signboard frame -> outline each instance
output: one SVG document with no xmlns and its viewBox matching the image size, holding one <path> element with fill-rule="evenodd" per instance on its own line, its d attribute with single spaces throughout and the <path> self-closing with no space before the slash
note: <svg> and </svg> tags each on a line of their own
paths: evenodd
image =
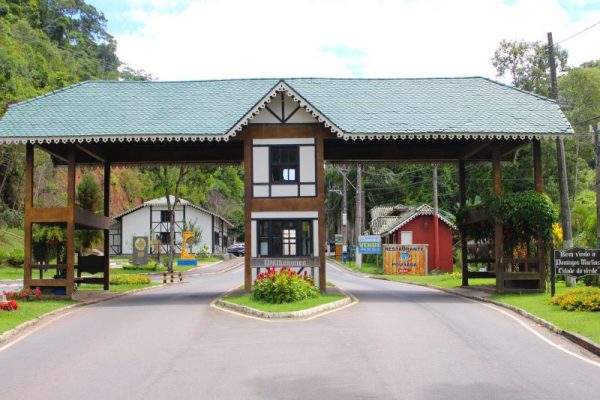
<svg viewBox="0 0 600 400">
<path fill-rule="evenodd" d="M 556 275 L 572 276 L 578 279 L 587 276 L 600 275 L 600 249 L 589 249 L 578 247 L 574 247 L 567 249 L 560 249 L 558 250 L 551 247 L 551 296 L 555 296 L 555 287 Z"/>
<path fill-rule="evenodd" d="M 382 241 L 380 235 L 360 235 L 358 238 L 358 249 L 360 254 L 374 254 L 379 255 L 383 253 L 382 245 Z"/>
</svg>

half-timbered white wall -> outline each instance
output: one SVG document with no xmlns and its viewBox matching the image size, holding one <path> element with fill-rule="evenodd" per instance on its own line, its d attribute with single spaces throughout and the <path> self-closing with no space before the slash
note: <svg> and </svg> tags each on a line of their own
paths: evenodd
<svg viewBox="0 0 600 400">
<path fill-rule="evenodd" d="M 153 242 L 156 238 L 156 234 L 162 232 L 168 232 L 170 224 L 160 222 L 160 217 L 161 211 L 167 211 L 167 206 L 160 206 L 155 205 L 141 208 L 121 217 L 121 239 L 122 243 L 121 254 L 132 254 L 133 250 L 132 241 L 133 236 L 150 236 Z M 175 242 L 181 242 L 181 227 L 185 216 L 185 220 L 189 223 L 194 223 L 202 232 L 200 243 L 193 246 L 193 252 L 197 253 L 205 244 L 211 253 L 223 253 L 228 244 L 221 240 L 219 246 L 213 247 L 214 236 L 213 232 L 218 226 L 220 234 L 227 236 L 228 225 L 223 222 L 223 229 L 220 228 L 222 220 L 219 218 L 190 206 L 185 206 L 185 214 L 184 211 L 184 206 L 179 206 L 175 211 L 175 219 L 176 223 Z M 117 233 L 117 225 L 115 225 L 114 233 Z M 176 250 L 178 254 L 180 250 Z"/>
<path fill-rule="evenodd" d="M 257 198 L 306 197 L 315 197 L 317 193 L 316 188 L 316 154 L 315 139 L 311 138 L 290 138 L 282 139 L 254 139 L 252 142 L 252 163 L 253 197 Z M 270 161 L 270 148 L 274 146 L 298 146 L 299 154 L 299 160 L 297 182 L 291 183 L 272 183 L 270 177 L 271 170 Z"/>
</svg>

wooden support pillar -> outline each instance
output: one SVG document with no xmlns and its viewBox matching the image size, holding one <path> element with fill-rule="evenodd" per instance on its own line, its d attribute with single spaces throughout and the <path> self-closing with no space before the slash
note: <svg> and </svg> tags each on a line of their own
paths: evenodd
<svg viewBox="0 0 600 400">
<path fill-rule="evenodd" d="M 540 140 L 533 140 L 532 144 L 533 152 L 534 181 L 536 193 L 544 193 L 542 169 L 542 156 Z M 539 287 L 540 291 L 545 291 L 546 273 L 546 258 L 545 249 L 546 249 L 544 241 L 540 233 L 538 233 L 536 239 L 536 246 L 537 256 L 540 260 L 539 266 L 540 278 L 540 282 Z"/>
<path fill-rule="evenodd" d="M 468 275 L 468 261 L 467 242 L 467 238 L 460 231 L 461 249 L 462 275 L 462 286 L 469 286 Z M 466 169 L 465 160 L 461 159 L 459 162 L 459 203 L 461 208 L 464 208 L 466 205 Z"/>
<path fill-rule="evenodd" d="M 317 191 L 317 195 L 321 200 L 319 204 L 318 215 L 318 240 L 319 272 L 319 289 L 322 293 L 326 293 L 326 265 L 325 248 L 326 244 L 325 239 L 326 234 L 325 219 L 325 208 L 324 204 L 325 194 L 324 167 L 324 141 L 323 137 L 318 137 L 316 140 L 316 162 L 317 174 L 316 178 Z"/>
<path fill-rule="evenodd" d="M 104 229 L 104 253 L 105 261 L 103 279 L 104 277 L 103 288 L 105 290 L 110 290 L 110 226 L 109 229 Z M 104 183 L 103 187 L 104 191 L 103 202 L 103 214 L 106 218 L 110 216 L 110 176 L 111 172 L 110 163 L 106 162 L 104 165 Z"/>
<path fill-rule="evenodd" d="M 504 292 L 504 276 L 503 253 L 503 227 L 500 217 L 495 217 L 494 253 L 495 263 L 496 285 L 496 290 L 499 294 Z M 492 166 L 494 194 L 498 196 L 502 194 L 501 169 L 501 158 L 499 145 L 495 144 L 492 150 Z"/>
<path fill-rule="evenodd" d="M 75 145 L 70 145 L 68 151 L 67 193 L 67 208 L 68 212 L 66 246 L 67 259 L 66 280 L 66 295 L 69 299 L 72 297 L 74 285 L 75 248 L 75 228 L 74 213 L 75 207 L 76 163 L 76 152 Z"/>
<path fill-rule="evenodd" d="M 25 202 L 24 206 L 25 210 L 24 225 L 24 288 L 30 288 L 31 284 L 32 274 L 31 263 L 32 265 L 32 231 L 31 210 L 33 206 L 33 190 L 34 168 L 34 149 L 33 144 L 27 142 L 26 147 L 25 176 Z"/>
<path fill-rule="evenodd" d="M 533 140 L 532 144 L 533 150 L 534 178 L 535 188 L 536 192 L 541 193 L 544 191 L 542 169 L 542 159 L 541 144 L 539 139 Z"/>
<path fill-rule="evenodd" d="M 245 292 L 249 294 L 251 292 L 252 284 L 252 273 L 251 264 L 252 248 L 255 244 L 251 241 L 252 235 L 251 211 L 252 205 L 252 165 L 251 160 L 252 154 L 251 139 L 245 137 L 244 142 L 244 163 L 245 173 L 244 180 L 245 192 L 244 196 L 245 200 L 245 214 L 244 223 L 245 227 L 244 232 L 245 247 L 244 264 L 244 282 Z"/>
</svg>

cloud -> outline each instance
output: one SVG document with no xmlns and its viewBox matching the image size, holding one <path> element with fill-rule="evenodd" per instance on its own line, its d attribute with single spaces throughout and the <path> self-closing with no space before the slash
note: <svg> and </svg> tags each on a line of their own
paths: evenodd
<svg viewBox="0 0 600 400">
<path fill-rule="evenodd" d="M 360 0 L 256 0 L 252 1 L 216 0 L 192 1 L 177 4 L 171 1 L 128 0 L 132 6 L 129 13 L 136 22 L 136 31 L 116 35 L 119 58 L 136 68 L 143 68 L 159 78 L 169 80 L 256 77 L 325 76 L 341 77 L 364 76 L 368 77 L 481 76 L 496 77 L 490 59 L 499 41 L 505 39 L 546 40 L 547 31 L 552 31 L 557 42 L 600 20 L 600 9 L 588 11 L 575 20 L 557 0 L 485 0 L 406 0 L 402 1 L 376 0 L 367 2 Z M 572 66 L 600 56 L 596 51 L 600 33 L 599 26 L 563 43 L 569 51 Z"/>
</svg>

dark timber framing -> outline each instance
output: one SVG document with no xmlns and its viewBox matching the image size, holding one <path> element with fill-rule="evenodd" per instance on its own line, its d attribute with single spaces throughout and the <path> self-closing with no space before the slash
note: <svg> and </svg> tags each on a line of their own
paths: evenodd
<svg viewBox="0 0 600 400">
<path fill-rule="evenodd" d="M 110 193 L 110 163 L 98 153 L 93 153 L 88 147 L 72 144 L 64 145 L 62 150 L 66 153 L 67 157 L 61 157 L 67 163 L 67 202 L 66 207 L 54 208 L 40 208 L 34 206 L 33 197 L 34 163 L 34 146 L 29 143 L 26 147 L 25 200 L 25 222 L 24 230 L 25 236 L 24 287 L 40 287 L 47 293 L 52 293 L 57 288 L 64 287 L 64 294 L 68 297 L 72 297 L 75 283 L 102 283 L 105 290 L 109 290 L 109 276 L 110 222 L 109 217 Z M 81 149 L 85 149 L 83 153 L 92 158 L 95 163 L 102 162 L 104 170 L 103 190 L 104 194 L 103 207 L 103 216 L 82 209 L 76 205 L 76 169 L 78 162 L 77 158 Z M 32 240 L 33 224 L 63 224 L 66 228 L 66 263 L 62 264 L 60 259 L 55 265 L 42 264 L 33 264 Z M 87 277 L 75 277 L 75 269 L 87 271 L 93 271 L 89 265 L 84 265 L 84 257 L 78 257 L 78 266 L 75 262 L 75 231 L 77 229 L 95 229 L 103 231 L 104 241 L 103 247 L 105 256 L 95 258 L 93 272 L 103 272 L 103 278 Z M 53 278 L 43 278 L 43 271 L 53 270 L 66 272 L 57 275 Z M 39 271 L 38 278 L 34 278 L 33 273 L 34 268 Z"/>
<path fill-rule="evenodd" d="M 188 143 L 168 142 L 154 143 L 150 142 L 132 143 L 123 142 L 86 144 L 39 144 L 34 146 L 48 152 L 56 164 L 66 165 L 68 170 L 68 205 L 64 208 L 33 208 L 33 170 L 34 145 L 28 143 L 26 151 L 25 194 L 25 287 L 64 287 L 67 296 L 71 297 L 74 283 L 81 282 L 103 283 L 105 290 L 109 287 L 108 256 L 103 261 L 103 278 L 75 277 L 76 264 L 74 243 L 75 229 L 84 227 L 104 230 L 105 254 L 110 254 L 109 208 L 110 200 L 110 166 L 146 163 L 213 163 L 226 164 L 245 163 L 245 236 L 246 248 L 244 281 L 246 290 L 250 290 L 252 281 L 251 258 L 252 241 L 251 232 L 251 213 L 265 211 L 317 211 L 318 215 L 319 265 L 319 288 L 324 291 L 326 281 L 325 256 L 324 161 L 336 163 L 351 162 L 453 162 L 459 165 L 459 200 L 461 205 L 466 205 L 466 167 L 468 163 L 492 161 L 494 193 L 501 194 L 501 160 L 508 160 L 517 149 L 529 143 L 533 145 L 535 188 L 539 193 L 543 191 L 540 141 L 519 139 L 509 140 L 485 139 L 403 140 L 345 141 L 337 137 L 321 124 L 250 124 L 234 139 L 228 142 L 198 142 Z M 257 198 L 252 196 L 252 139 L 314 138 L 316 169 L 316 196 L 292 198 Z M 67 230 L 67 262 L 46 269 L 66 270 L 66 279 L 47 279 L 36 279 L 32 273 L 34 269 L 44 270 L 32 262 L 32 226 L 39 223 L 63 223 Z M 75 166 L 99 163 L 104 166 L 104 215 L 97 215 L 75 206 Z M 506 272 L 503 251 L 501 221 L 495 221 L 494 271 L 485 276 L 496 276 L 498 293 L 508 290 L 504 282 L 511 280 L 535 279 L 539 282 L 538 290 L 543 290 L 545 275 L 544 243 L 539 239 L 536 246 L 538 270 L 520 273 Z M 463 279 L 463 285 L 468 285 L 468 279 L 485 273 L 468 273 L 467 238 L 461 236 Z M 137 151 L 129 151 L 134 143 Z"/>
</svg>

